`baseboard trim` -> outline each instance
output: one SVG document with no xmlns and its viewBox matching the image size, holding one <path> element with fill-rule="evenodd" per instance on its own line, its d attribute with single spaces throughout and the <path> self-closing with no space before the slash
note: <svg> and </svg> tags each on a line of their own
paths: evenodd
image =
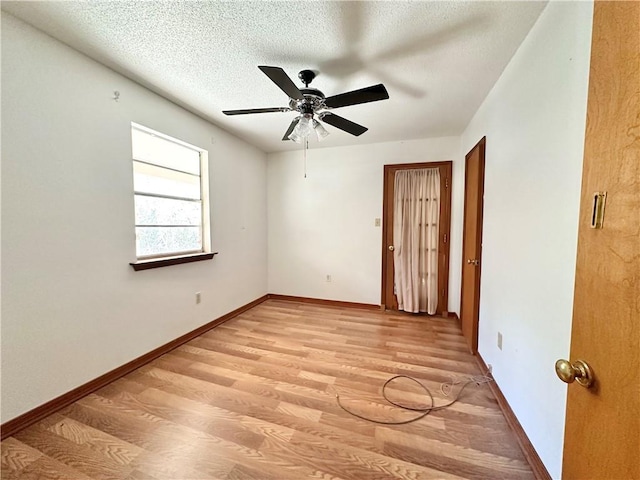
<svg viewBox="0 0 640 480">
<path fill-rule="evenodd" d="M 200 335 L 258 305 L 268 299 L 270 295 L 265 295 L 177 338 L 135 359 L 88 382 L 5 423 L 0 426 L 0 439 L 4 439 L 33 424 L 116 380 Z"/>
<path fill-rule="evenodd" d="M 372 310 L 381 310 L 381 305 L 361 303 L 340 301 L 305 297 L 275 294 L 268 294 L 268 299 L 296 302 L 329 306 L 345 308 L 352 308 Z"/>
<path fill-rule="evenodd" d="M 450 311 L 446 311 L 442 313 L 442 317 L 445 318 L 452 318 L 457 322 L 458 322 L 459 324 L 460 320 L 457 313 L 455 312 Z"/>
<path fill-rule="evenodd" d="M 495 397 L 500 408 L 507 422 L 514 433 L 518 443 L 537 480 L 551 480 L 551 477 L 534 448 L 524 430 L 507 401 L 496 382 L 494 381 L 487 384 Z M 483 374 L 490 374 L 489 369 L 479 353 L 476 353 L 475 358 Z"/>
</svg>

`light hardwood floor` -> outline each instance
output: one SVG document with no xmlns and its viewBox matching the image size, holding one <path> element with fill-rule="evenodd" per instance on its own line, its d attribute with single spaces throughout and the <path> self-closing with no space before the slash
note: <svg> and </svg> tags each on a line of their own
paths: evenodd
<svg viewBox="0 0 640 480">
<path fill-rule="evenodd" d="M 380 425 L 352 417 L 338 406 L 335 396 L 338 392 L 345 405 L 360 413 L 383 420 L 402 420 L 416 415 L 389 406 L 380 396 L 381 385 L 394 374 L 412 375 L 432 390 L 438 404 L 451 400 L 440 392 L 441 383 L 480 373 L 454 320 L 269 300 L 2 442 L 2 479 L 293 479 L 443 479 L 447 478 L 520 479 L 534 478 L 487 385 L 470 385 L 452 408 L 436 411 L 416 422 L 398 426 Z M 398 380 L 388 392 L 393 399 L 418 406 L 426 402 L 418 387 Z"/>
</svg>

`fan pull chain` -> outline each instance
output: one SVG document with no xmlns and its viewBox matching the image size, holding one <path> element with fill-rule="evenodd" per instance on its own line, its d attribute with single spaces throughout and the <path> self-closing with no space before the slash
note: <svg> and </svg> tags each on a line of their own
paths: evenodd
<svg viewBox="0 0 640 480">
<path fill-rule="evenodd" d="M 308 140 L 309 139 L 305 138 L 304 145 L 304 178 L 307 178 L 307 156 L 308 144 Z"/>
</svg>

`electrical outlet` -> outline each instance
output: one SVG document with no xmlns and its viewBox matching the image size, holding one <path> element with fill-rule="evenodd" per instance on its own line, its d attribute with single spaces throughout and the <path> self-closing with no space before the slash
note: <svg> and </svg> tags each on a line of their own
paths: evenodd
<svg viewBox="0 0 640 480">
<path fill-rule="evenodd" d="M 497 345 L 500 350 L 502 350 L 503 341 L 503 337 L 501 333 L 499 332 L 498 331 L 497 338 Z"/>
<path fill-rule="evenodd" d="M 329 274 L 327 274 L 326 277 L 326 282 L 331 283 L 332 281 L 332 276 Z"/>
<path fill-rule="evenodd" d="M 201 292 L 196 292 L 195 295 L 195 302 L 196 304 L 200 304 L 201 302 Z"/>
<path fill-rule="evenodd" d="M 487 364 L 487 369 L 489 374 L 493 373 L 492 372 L 492 364 Z"/>
</svg>

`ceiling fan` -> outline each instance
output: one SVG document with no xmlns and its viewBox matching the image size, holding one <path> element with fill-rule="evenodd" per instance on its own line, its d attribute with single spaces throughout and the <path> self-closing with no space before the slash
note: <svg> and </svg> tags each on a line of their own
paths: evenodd
<svg viewBox="0 0 640 480">
<path fill-rule="evenodd" d="M 320 140 L 329 134 L 318 120 L 340 129 L 355 136 L 359 136 L 369 129 L 363 126 L 330 112 L 330 109 L 388 99 L 389 95 L 383 84 L 376 85 L 328 97 L 317 89 L 308 87 L 317 74 L 312 70 L 301 70 L 298 76 L 306 88 L 299 89 L 281 67 L 259 66 L 258 68 L 270 78 L 283 92 L 289 96 L 289 107 L 283 107 L 234 110 L 222 111 L 226 115 L 238 115 L 273 112 L 285 112 L 294 111 L 300 114 L 294 119 L 281 140 L 291 140 L 301 143 L 314 130 Z"/>
</svg>

